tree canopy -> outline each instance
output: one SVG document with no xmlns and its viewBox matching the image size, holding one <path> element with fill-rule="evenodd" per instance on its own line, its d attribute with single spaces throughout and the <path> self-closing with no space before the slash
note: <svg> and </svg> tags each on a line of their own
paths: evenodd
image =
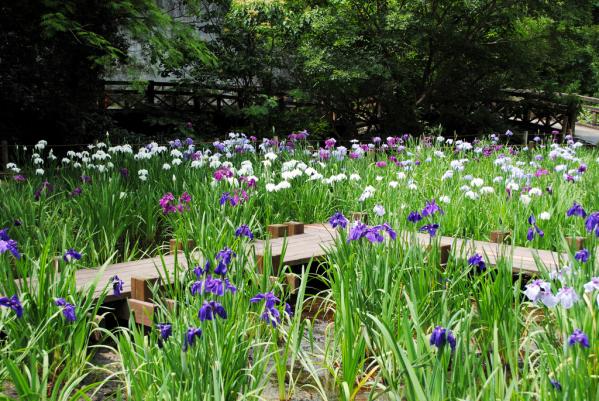
<svg viewBox="0 0 599 401">
<path fill-rule="evenodd" d="M 237 116 L 230 116 L 238 127 L 260 134 L 274 126 L 284 130 L 306 127 L 316 132 L 355 133 L 357 120 L 371 121 L 379 132 L 417 132 L 426 126 L 441 124 L 449 129 L 480 131 L 497 127 L 499 122 L 487 106 L 498 98 L 502 89 L 512 88 L 599 95 L 599 2 L 592 0 L 286 0 L 239 0 L 173 1 L 136 0 L 24 1 L 1 5 L 0 67 L 3 115 L 12 122 L 2 130 L 17 133 L 24 125 L 14 116 L 56 119 L 57 129 L 97 134 L 104 121 L 96 106 L 102 79 L 117 68 L 136 78 L 144 70 L 158 77 L 170 75 L 194 84 L 230 86 L 240 89 L 244 99 Z M 314 106 L 282 113 L 275 96 L 285 92 Z"/>
</svg>

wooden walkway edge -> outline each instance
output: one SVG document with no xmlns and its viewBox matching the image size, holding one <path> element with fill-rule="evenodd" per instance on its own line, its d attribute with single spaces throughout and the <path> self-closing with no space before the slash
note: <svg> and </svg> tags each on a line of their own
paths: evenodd
<svg viewBox="0 0 599 401">
<path fill-rule="evenodd" d="M 112 278 L 116 275 L 124 282 L 122 293 L 118 296 L 113 294 L 112 288 L 109 288 L 104 302 L 110 302 L 132 298 L 132 281 L 143 279 L 151 281 L 163 277 L 165 273 L 172 274 L 178 269 L 182 272 L 188 269 L 187 261 L 184 253 L 180 251 L 173 254 L 135 261 L 113 264 L 97 269 L 80 269 L 75 272 L 76 287 L 78 291 L 83 291 L 93 283 L 97 282 L 93 297 L 99 298 L 106 287 L 112 282 Z M 265 256 L 267 246 L 275 268 L 279 265 L 297 266 L 324 259 L 328 251 L 334 247 L 340 232 L 327 224 L 306 224 L 298 235 L 291 231 L 281 231 L 284 236 L 267 240 L 255 240 L 246 247 L 249 256 L 260 262 Z M 481 254 L 489 265 L 494 266 L 501 260 L 511 261 L 513 274 L 537 275 L 540 271 L 539 265 L 549 272 L 556 271 L 570 261 L 570 255 L 564 253 L 465 239 L 458 239 L 450 237 L 438 237 L 440 248 L 445 248 L 454 257 L 468 258 L 476 253 Z M 430 244 L 430 238 L 428 234 L 401 232 L 396 239 L 402 242 L 402 246 L 411 246 L 415 238 L 420 247 L 427 248 Z M 35 284 L 32 279 L 26 279 L 30 286 Z M 21 286 L 21 279 L 16 282 Z"/>
</svg>

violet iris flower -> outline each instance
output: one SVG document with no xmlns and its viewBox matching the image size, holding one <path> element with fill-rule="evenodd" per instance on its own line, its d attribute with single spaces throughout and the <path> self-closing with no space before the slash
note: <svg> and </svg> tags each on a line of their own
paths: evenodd
<svg viewBox="0 0 599 401">
<path fill-rule="evenodd" d="M 588 261 L 590 254 L 589 252 L 586 248 L 576 252 L 575 257 L 575 259 L 582 263 L 584 263 Z"/>
<path fill-rule="evenodd" d="M 195 342 L 195 337 L 200 338 L 202 334 L 202 330 L 199 328 L 195 328 L 191 327 L 187 330 L 183 347 L 183 351 L 187 351 L 188 347 L 192 346 Z"/>
<path fill-rule="evenodd" d="M 585 227 L 588 232 L 591 233 L 594 231 L 596 236 L 599 237 L 599 212 L 592 212 L 587 218 L 585 222 Z"/>
<path fill-rule="evenodd" d="M 191 286 L 190 290 L 193 295 L 197 295 L 205 293 L 212 293 L 218 296 L 224 296 L 225 291 L 236 293 L 237 287 L 232 284 L 228 279 L 213 278 L 209 276 L 204 280 L 195 281 Z"/>
<path fill-rule="evenodd" d="M 432 333 L 429 341 L 431 346 L 435 346 L 440 349 L 446 344 L 448 343 L 452 351 L 454 351 L 456 346 L 456 340 L 451 331 L 446 329 L 441 326 L 436 326 Z"/>
<path fill-rule="evenodd" d="M 13 295 L 13 296 L 9 298 L 7 297 L 0 297 L 0 306 L 11 308 L 16 314 L 17 318 L 21 318 L 23 314 L 23 308 L 21 303 L 17 295 Z"/>
<path fill-rule="evenodd" d="M 422 220 L 423 218 L 418 211 L 411 211 L 408 216 L 407 219 L 408 221 L 412 223 L 416 223 Z"/>
<path fill-rule="evenodd" d="M 343 229 L 347 228 L 348 220 L 341 212 L 335 212 L 331 217 L 329 220 L 330 225 L 331 224 L 332 228 L 340 227 Z"/>
<path fill-rule="evenodd" d="M 551 284 L 540 279 L 536 279 L 526 285 L 524 293 L 533 303 L 540 301 L 548 307 L 554 307 L 559 301 L 551 292 L 550 288 Z"/>
<path fill-rule="evenodd" d="M 476 253 L 468 259 L 468 262 L 470 266 L 475 266 L 478 270 L 480 272 L 484 271 L 486 269 L 486 265 L 484 261 L 482 256 L 477 253 Z"/>
<path fill-rule="evenodd" d="M 261 314 L 261 318 L 266 322 L 270 324 L 275 327 L 279 324 L 281 320 L 279 311 L 276 309 L 275 305 L 281 301 L 271 292 L 267 293 L 260 293 L 250 299 L 250 303 L 256 303 L 264 300 L 265 302 L 263 313 Z"/>
<path fill-rule="evenodd" d="M 175 198 L 173 194 L 169 192 L 169 193 L 164 194 L 162 198 L 160 199 L 159 203 L 163 211 L 163 214 L 168 214 L 173 213 L 177 211 L 176 207 L 171 203 L 174 202 Z"/>
<path fill-rule="evenodd" d="M 219 303 L 215 301 L 204 301 L 204 302 L 198 313 L 198 317 L 201 321 L 212 320 L 217 315 L 223 319 L 227 319 L 227 314 L 223 306 Z"/>
<path fill-rule="evenodd" d="M 172 325 L 168 323 L 163 324 L 160 323 L 156 325 L 160 333 L 160 336 L 162 340 L 167 340 L 172 334 Z"/>
<path fill-rule="evenodd" d="M 566 216 L 569 217 L 576 216 L 581 217 L 583 218 L 587 216 L 587 214 L 581 205 L 576 202 L 573 202 L 572 208 L 571 206 L 566 213 Z"/>
<path fill-rule="evenodd" d="M 358 221 L 350 230 L 347 242 L 358 240 L 365 236 L 368 232 L 368 227 L 367 225 L 363 223 Z"/>
<path fill-rule="evenodd" d="M 205 264 L 204 268 L 198 265 L 193 270 L 194 273 L 198 279 L 204 274 L 209 272 L 210 270 L 211 264 L 209 260 L 207 260 Z"/>
<path fill-rule="evenodd" d="M 222 250 L 218 252 L 215 258 L 218 262 L 218 264 L 213 273 L 224 276 L 227 272 L 227 268 L 232 261 L 232 257 L 236 257 L 235 251 L 234 253 L 230 248 L 226 247 L 222 249 Z"/>
<path fill-rule="evenodd" d="M 235 233 L 235 237 L 239 237 L 244 236 L 252 240 L 254 239 L 254 236 L 250 229 L 248 225 L 244 224 L 242 225 L 236 229 Z"/>
<path fill-rule="evenodd" d="M 571 347 L 577 343 L 578 343 L 584 348 L 589 348 L 589 343 L 588 336 L 579 329 L 575 329 L 571 336 L 569 338 L 568 343 Z"/>
<path fill-rule="evenodd" d="M 439 224 L 435 224 L 437 223 L 433 224 L 428 224 L 421 227 L 420 227 L 419 231 L 422 232 L 428 232 L 431 237 L 434 237 L 436 234 L 439 227 Z"/>
<path fill-rule="evenodd" d="M 63 256 L 63 260 L 66 262 L 70 262 L 73 260 L 80 260 L 82 256 L 82 255 L 73 248 L 68 249 L 66 252 Z"/>
<path fill-rule="evenodd" d="M 562 390 L 562 387 L 559 381 L 550 378 L 550 383 L 555 390 L 560 391 Z"/>
<path fill-rule="evenodd" d="M 67 321 L 71 322 L 75 322 L 76 320 L 76 316 L 75 307 L 74 305 L 69 303 L 63 298 L 57 298 L 55 301 L 55 305 L 58 306 L 62 307 L 62 310 L 63 314 Z"/>
<path fill-rule="evenodd" d="M 14 240 L 9 237 L 7 232 L 8 228 L 3 228 L 5 229 L 0 230 L 0 255 L 8 251 L 13 254 L 16 259 L 20 259 L 21 255 L 18 249 L 18 243 Z"/>
<path fill-rule="evenodd" d="M 122 294 L 121 293 L 123 289 L 124 281 L 119 278 L 117 274 L 111 278 L 111 281 L 114 295 L 118 296 Z"/>
<path fill-rule="evenodd" d="M 544 232 L 540 229 L 536 223 L 536 219 L 535 219 L 534 215 L 530 215 L 528 219 L 528 223 L 532 226 L 528 228 L 527 235 L 527 240 L 531 242 L 534 238 L 537 233 L 540 237 L 544 237 Z"/>
<path fill-rule="evenodd" d="M 423 217 L 431 216 L 435 214 L 436 213 L 438 213 L 442 215 L 444 214 L 444 211 L 436 204 L 435 199 L 430 200 L 432 201 L 427 201 L 426 204 L 421 213 Z"/>
<path fill-rule="evenodd" d="M 53 186 L 46 180 L 38 187 L 34 193 L 34 198 L 37 202 L 41 198 L 42 192 L 46 191 L 46 195 L 47 194 L 53 191 Z"/>
<path fill-rule="evenodd" d="M 395 240 L 397 236 L 396 232 L 394 231 L 388 223 L 385 223 L 381 225 L 374 226 L 366 231 L 363 236 L 367 238 L 371 243 L 378 243 L 383 242 L 384 238 L 381 233 L 381 231 L 386 233 L 392 240 Z"/>
</svg>

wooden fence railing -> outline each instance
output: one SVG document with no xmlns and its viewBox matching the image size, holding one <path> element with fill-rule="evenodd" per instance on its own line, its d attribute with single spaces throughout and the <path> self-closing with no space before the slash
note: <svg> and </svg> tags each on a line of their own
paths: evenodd
<svg viewBox="0 0 599 401">
<path fill-rule="evenodd" d="M 579 124 L 595 128 L 599 128 L 599 98 L 578 95 L 578 99 L 579 99 L 581 103 L 581 107 L 578 120 Z"/>
<path fill-rule="evenodd" d="M 297 101 L 285 93 L 268 94 L 259 88 L 240 88 L 225 86 L 208 87 L 191 83 L 150 81 L 141 90 L 131 81 L 105 81 L 104 94 L 99 103 L 100 108 L 112 112 L 142 110 L 163 110 L 177 112 L 190 112 L 208 115 L 221 115 L 238 111 L 252 104 L 257 96 L 266 96 L 277 97 L 279 110 L 301 107 L 317 107 L 323 114 L 323 118 L 328 118 L 334 127 L 341 117 L 333 110 L 328 110 L 324 104 Z M 557 130 L 565 134 L 574 132 L 579 110 L 590 115 L 589 125 L 597 125 L 597 115 L 599 111 L 599 99 L 575 95 L 555 94 L 526 90 L 506 89 L 501 97 L 485 106 L 505 119 L 524 126 L 529 129 L 534 127 L 546 131 Z M 355 103 L 352 119 L 354 128 L 370 132 L 378 132 L 380 105 L 373 99 L 363 99 Z"/>
</svg>

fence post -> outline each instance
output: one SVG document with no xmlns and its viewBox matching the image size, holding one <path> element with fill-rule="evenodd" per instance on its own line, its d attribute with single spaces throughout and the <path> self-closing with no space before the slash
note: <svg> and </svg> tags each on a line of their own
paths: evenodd
<svg viewBox="0 0 599 401">
<path fill-rule="evenodd" d="M 9 161 L 8 156 L 8 142 L 5 139 L 0 142 L 1 154 L 0 163 L 1 161 L 0 171 L 2 171 L 6 170 L 6 165 L 7 165 Z"/>
<path fill-rule="evenodd" d="M 154 104 L 155 90 L 154 81 L 149 81 L 146 90 L 145 94 L 146 96 L 146 101 L 149 105 L 153 105 Z"/>
</svg>

